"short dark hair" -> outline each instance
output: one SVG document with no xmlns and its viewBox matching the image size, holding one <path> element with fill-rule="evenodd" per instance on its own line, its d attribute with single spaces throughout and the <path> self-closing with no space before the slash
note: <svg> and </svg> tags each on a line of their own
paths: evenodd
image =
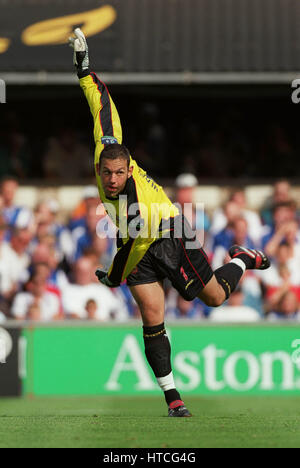
<svg viewBox="0 0 300 468">
<path fill-rule="evenodd" d="M 100 158 L 100 164 L 103 159 L 115 160 L 116 159 L 123 159 L 127 161 L 127 163 L 129 168 L 130 160 L 130 153 L 126 146 L 121 144 L 114 144 L 116 143 L 105 146 L 101 153 Z"/>
<path fill-rule="evenodd" d="M 15 175 L 11 175 L 7 174 L 9 175 L 5 175 L 1 178 L 0 183 L 0 187 L 2 187 L 4 183 L 9 182 L 15 182 L 17 184 L 19 183 L 17 177 L 13 176 Z"/>
<path fill-rule="evenodd" d="M 283 208 L 281 207 L 285 208 L 292 209 L 290 210 L 296 211 L 297 207 L 295 200 L 291 199 L 292 200 L 280 202 L 276 203 L 273 207 L 273 213 L 278 209 Z"/>
</svg>

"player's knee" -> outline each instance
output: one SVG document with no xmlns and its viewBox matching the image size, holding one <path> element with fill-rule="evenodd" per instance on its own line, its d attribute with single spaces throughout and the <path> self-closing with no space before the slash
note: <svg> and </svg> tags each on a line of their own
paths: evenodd
<svg viewBox="0 0 300 468">
<path fill-rule="evenodd" d="M 212 307 L 218 307 L 222 305 L 224 301 L 224 294 L 222 294 L 216 293 L 216 294 L 205 297 L 204 301 L 207 306 Z"/>
<path fill-rule="evenodd" d="M 212 278 L 211 282 L 205 287 L 199 296 L 199 297 L 207 306 L 212 307 L 218 307 L 222 305 L 226 299 L 226 296 L 224 290 L 221 286 L 216 280 L 215 278 Z"/>
<path fill-rule="evenodd" d="M 150 325 L 154 323 L 157 323 L 161 321 L 164 315 L 163 311 L 159 308 L 158 307 L 154 307 L 148 304 L 143 306 L 144 307 L 140 307 L 140 309 L 143 319 L 144 324 Z"/>
</svg>

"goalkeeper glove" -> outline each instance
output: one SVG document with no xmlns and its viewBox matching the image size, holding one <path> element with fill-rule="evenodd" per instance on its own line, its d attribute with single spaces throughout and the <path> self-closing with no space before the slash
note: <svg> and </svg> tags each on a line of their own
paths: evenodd
<svg viewBox="0 0 300 468">
<path fill-rule="evenodd" d="M 111 288 L 114 288 L 120 285 L 114 285 L 109 279 L 107 273 L 98 269 L 95 273 L 99 281 L 100 282 L 105 285 Z"/>
<path fill-rule="evenodd" d="M 74 65 L 77 67 L 78 72 L 82 72 L 89 69 L 89 62 L 88 47 L 85 36 L 79 27 L 74 30 L 75 37 L 69 37 L 69 45 L 74 49 L 73 60 Z"/>
</svg>

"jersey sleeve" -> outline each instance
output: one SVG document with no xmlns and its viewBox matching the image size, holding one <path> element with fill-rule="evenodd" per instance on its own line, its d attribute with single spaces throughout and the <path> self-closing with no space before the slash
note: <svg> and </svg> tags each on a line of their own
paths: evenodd
<svg viewBox="0 0 300 468">
<path fill-rule="evenodd" d="M 98 159 L 105 145 L 115 143 L 122 144 L 122 129 L 120 119 L 117 110 L 105 84 L 101 81 L 95 73 L 91 72 L 86 76 L 80 78 L 80 85 L 87 99 L 94 121 L 94 137 L 96 148 L 95 154 Z"/>
</svg>

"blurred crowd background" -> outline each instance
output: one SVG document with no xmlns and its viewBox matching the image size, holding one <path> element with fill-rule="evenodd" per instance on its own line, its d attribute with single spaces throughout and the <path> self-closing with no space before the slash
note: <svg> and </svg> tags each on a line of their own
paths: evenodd
<svg viewBox="0 0 300 468">
<path fill-rule="evenodd" d="M 248 247 L 264 249 L 272 259 L 272 267 L 265 272 L 247 272 L 240 286 L 223 307 L 211 310 L 199 301 L 185 302 L 166 281 L 166 315 L 169 319 L 238 320 L 297 320 L 299 316 L 300 286 L 300 261 L 299 198 L 291 183 L 298 180 L 300 168 L 297 158 L 300 150 L 300 142 L 296 116 L 297 110 L 288 99 L 266 99 L 265 92 L 253 101 L 249 97 L 240 99 L 227 96 L 210 98 L 188 96 L 181 91 L 178 97 L 173 89 L 171 97 L 160 95 L 141 97 L 116 91 L 116 101 L 123 126 L 124 141 L 139 164 L 166 189 L 173 200 L 181 204 L 194 203 L 194 207 L 185 213 L 195 229 L 209 256 L 214 270 L 228 261 L 227 250 L 235 243 Z M 126 283 L 113 291 L 99 284 L 94 273 L 97 267 L 108 268 L 116 252 L 113 226 L 108 223 L 109 237 L 102 227 L 105 214 L 94 185 L 92 121 L 88 107 L 79 87 L 68 91 L 56 90 L 54 100 L 49 89 L 40 96 L 34 94 L 16 95 L 0 116 L 0 177 L 2 181 L 0 192 L 1 233 L 0 262 L 0 319 L 56 320 L 71 319 L 111 321 L 124 321 L 140 316 Z M 66 210 L 67 200 L 41 196 L 35 206 L 23 206 L 18 195 L 19 185 L 64 187 L 73 184 L 83 185 L 82 199 L 75 208 Z M 225 183 L 229 188 L 226 199 L 221 202 L 202 206 L 195 192 L 200 185 L 205 191 L 205 184 L 221 185 Z M 261 200 L 259 208 L 254 212 L 244 189 L 247 184 L 273 184 L 273 195 Z"/>
<path fill-rule="evenodd" d="M 124 142 L 134 158 L 167 192 L 174 202 L 195 204 L 186 214 L 204 245 L 214 269 L 228 261 L 227 250 L 234 243 L 264 249 L 272 260 L 272 267 L 264 272 L 247 272 L 238 289 L 223 307 L 211 310 L 198 301 L 187 303 L 166 283 L 166 315 L 171 319 L 236 320 L 297 320 L 299 315 L 300 285 L 300 235 L 299 226 L 300 152 L 299 107 L 292 102 L 293 82 L 299 69 L 299 2 L 286 2 L 283 21 L 282 1 L 260 2 L 231 0 L 217 7 L 209 0 L 185 2 L 183 10 L 181 0 L 157 0 L 154 10 L 151 2 L 142 2 L 114 0 L 113 5 L 114 19 L 104 27 L 92 8 L 99 9 L 99 2 L 91 0 L 56 2 L 48 0 L 40 1 L 10 0 L 1 6 L 0 77 L 6 84 L 6 103 L 1 106 L 0 121 L 0 297 L 0 320 L 57 320 L 68 319 L 125 321 L 140 315 L 126 284 L 112 291 L 98 283 L 94 274 L 96 267 L 108 268 L 116 251 L 113 225 L 105 224 L 111 235 L 103 231 L 105 214 L 95 187 L 93 157 L 93 123 L 87 103 L 78 84 L 69 49 L 66 45 L 69 33 L 76 25 L 87 29 L 92 69 L 106 73 L 111 94 L 122 121 Z M 72 190 L 59 197 L 54 190 L 74 186 L 83 187 L 80 202 L 72 204 Z M 33 203 L 22 197 L 24 186 L 41 193 Z M 209 187 L 226 187 L 226 196 L 215 199 Z M 255 186 L 271 186 L 270 195 L 255 194 Z M 56 38 L 55 31 L 58 23 L 66 25 Z M 44 187 L 53 187 L 52 195 L 45 196 Z M 47 29 L 40 35 L 40 23 Z M 252 187 L 251 197 L 246 189 Z"/>
<path fill-rule="evenodd" d="M 110 289 L 100 284 L 94 273 L 98 267 L 108 268 L 116 252 L 115 241 L 115 229 L 106 216 L 95 186 L 88 184 L 83 188 L 81 200 L 75 208 L 62 216 L 62 208 L 56 198 L 41 198 L 33 209 L 16 202 L 20 181 L 14 176 L 3 176 L 0 187 L 0 319 L 4 321 L 8 319 L 49 321 L 71 319 L 109 321 L 123 321 L 139 317 L 139 311 L 125 282 L 117 289 Z M 274 183 L 272 196 L 264 200 L 260 212 L 249 209 L 244 187 L 233 187 L 223 204 L 208 212 L 203 205 L 195 203 L 195 190 L 199 183 L 195 174 L 186 172 L 177 176 L 174 183 L 173 200 L 181 205 L 190 204 L 185 212 L 210 258 L 213 268 L 217 268 L 229 260 L 227 252 L 230 246 L 236 243 L 251 248 L 261 248 L 272 258 L 272 267 L 266 271 L 247 271 L 239 287 L 222 308 L 210 309 L 199 300 L 188 302 L 182 299 L 169 283 L 165 281 L 166 297 L 166 317 L 170 320 L 184 320 L 199 319 L 215 321 L 299 320 L 300 288 L 300 248 L 299 205 L 293 195 L 293 188 L 288 179 L 279 179 Z"/>
</svg>

